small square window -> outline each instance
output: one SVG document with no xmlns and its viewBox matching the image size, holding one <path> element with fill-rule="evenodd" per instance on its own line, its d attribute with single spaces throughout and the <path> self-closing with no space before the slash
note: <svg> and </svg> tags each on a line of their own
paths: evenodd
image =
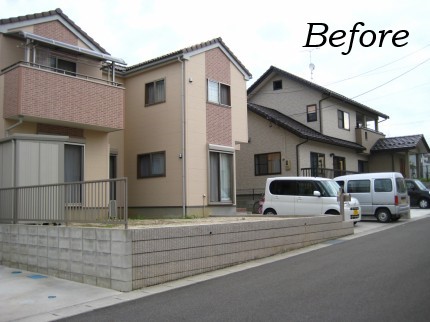
<svg viewBox="0 0 430 322">
<path fill-rule="evenodd" d="M 217 82 L 216 81 L 208 80 L 208 88 L 207 86 L 208 91 L 207 96 L 208 102 L 224 105 L 231 106 L 231 99 L 230 86 L 228 85 Z"/>
<path fill-rule="evenodd" d="M 277 81 L 273 81 L 273 90 L 281 90 L 283 88 L 282 85 L 282 80 L 275 80 Z"/>
<path fill-rule="evenodd" d="M 166 175 L 166 167 L 165 152 L 154 152 L 156 153 L 151 153 L 138 155 L 137 164 L 138 169 L 137 170 L 137 178 L 161 177 Z"/>
<path fill-rule="evenodd" d="M 165 83 L 164 79 L 156 81 L 145 84 L 145 106 L 151 105 L 159 103 L 165 102 Z"/>
</svg>

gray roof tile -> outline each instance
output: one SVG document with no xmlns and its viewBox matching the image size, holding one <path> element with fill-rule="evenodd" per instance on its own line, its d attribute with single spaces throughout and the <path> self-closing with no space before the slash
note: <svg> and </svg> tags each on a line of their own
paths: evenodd
<svg viewBox="0 0 430 322">
<path fill-rule="evenodd" d="M 322 134 L 287 116 L 273 109 L 252 103 L 248 103 L 248 109 L 275 124 L 289 131 L 295 135 L 301 138 L 324 143 L 338 146 L 346 148 L 353 149 L 360 152 L 366 149 L 363 146 L 357 143 L 340 139 Z"/>
<path fill-rule="evenodd" d="M 406 136 L 386 138 L 382 138 L 377 141 L 371 149 L 371 152 L 392 151 L 398 150 L 399 151 L 405 151 L 415 149 L 422 139 L 427 150 L 429 150 L 428 146 L 423 135 L 409 135 L 411 136 Z"/>
</svg>

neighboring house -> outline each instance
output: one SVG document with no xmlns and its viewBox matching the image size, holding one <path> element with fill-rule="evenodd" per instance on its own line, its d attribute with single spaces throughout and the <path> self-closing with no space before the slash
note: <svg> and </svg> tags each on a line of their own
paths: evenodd
<svg viewBox="0 0 430 322">
<path fill-rule="evenodd" d="M 401 172 L 406 178 L 428 178 L 428 165 L 426 156 L 430 151 L 430 149 L 423 135 L 412 135 L 408 136 L 386 138 L 382 138 L 377 141 L 371 149 L 371 153 L 369 160 L 372 172 L 387 171 L 394 171 Z"/>
<path fill-rule="evenodd" d="M 25 186 L 109 178 L 109 133 L 124 129 L 124 88 L 113 79 L 108 80 L 101 69 L 106 65 L 125 64 L 123 60 L 112 56 L 63 13 L 59 8 L 52 11 L 0 20 L 0 135 L 0 187 Z"/>
<path fill-rule="evenodd" d="M 263 192 L 267 176 L 319 176 L 331 178 L 348 173 L 379 171 L 398 171 L 408 176 L 408 167 L 401 167 L 409 158 L 404 148 L 400 154 L 395 151 L 382 151 L 378 154 L 375 149 L 382 140 L 386 139 L 384 134 L 379 132 L 378 125 L 381 121 L 388 120 L 388 116 L 371 108 L 316 84 L 272 66 L 248 89 L 248 110 L 249 144 L 242 146 L 237 156 L 238 196 L 241 206 L 249 206 L 251 196 Z M 413 152 L 427 153 L 428 148 L 423 137 L 424 144 L 416 143 Z"/>
<path fill-rule="evenodd" d="M 210 215 L 215 213 L 230 214 L 236 212 L 236 186 L 235 173 L 236 153 L 240 143 L 248 142 L 246 83 L 252 76 L 220 38 L 212 40 L 125 68 L 119 69 L 117 73 L 125 84 L 126 89 L 125 130 L 111 135 L 111 149 L 119 152 L 119 171 L 128 178 L 129 191 L 128 198 L 130 214 L 157 217 L 162 216 L 177 217 Z"/>
</svg>

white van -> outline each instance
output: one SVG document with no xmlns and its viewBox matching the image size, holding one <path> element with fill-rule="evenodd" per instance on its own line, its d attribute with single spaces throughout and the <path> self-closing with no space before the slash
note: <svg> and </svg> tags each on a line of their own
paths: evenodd
<svg viewBox="0 0 430 322">
<path fill-rule="evenodd" d="M 368 173 L 349 175 L 337 177 L 334 180 L 348 193 L 359 200 L 361 207 L 363 216 L 375 216 L 379 222 L 385 222 L 396 221 L 403 215 L 409 214 L 410 208 L 407 190 L 404 178 L 400 173 L 392 172 L 386 172 L 382 173 Z"/>
<path fill-rule="evenodd" d="M 276 177 L 266 179 L 265 200 L 263 204 L 263 214 L 301 215 L 340 214 L 340 206 L 337 198 L 340 188 L 336 182 L 330 179 L 313 177 Z M 361 220 L 361 212 L 360 205 L 357 199 L 353 198 L 350 202 L 345 202 L 345 220 L 357 222 Z"/>
</svg>

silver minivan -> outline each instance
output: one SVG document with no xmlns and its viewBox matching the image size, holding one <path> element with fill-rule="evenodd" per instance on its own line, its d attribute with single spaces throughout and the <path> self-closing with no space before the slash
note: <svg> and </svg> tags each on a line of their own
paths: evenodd
<svg viewBox="0 0 430 322">
<path fill-rule="evenodd" d="M 340 188 L 338 184 L 331 179 L 312 177 L 276 177 L 266 179 L 265 199 L 263 205 L 263 214 L 282 215 L 300 215 L 307 216 L 312 215 L 331 214 L 336 215 L 340 214 L 340 206 L 337 198 Z M 345 202 L 344 207 L 345 220 L 357 222 L 361 220 L 361 211 L 359 202 L 353 197 L 351 201 Z"/>
<path fill-rule="evenodd" d="M 392 221 L 396 221 L 402 216 L 408 215 L 410 210 L 409 200 L 405 181 L 402 175 L 396 172 L 384 172 L 380 173 L 368 173 L 348 175 L 333 178 L 343 188 L 345 192 L 358 199 L 360 203 L 362 212 L 362 216 L 375 216 L 378 221 L 385 223 Z"/>
</svg>

